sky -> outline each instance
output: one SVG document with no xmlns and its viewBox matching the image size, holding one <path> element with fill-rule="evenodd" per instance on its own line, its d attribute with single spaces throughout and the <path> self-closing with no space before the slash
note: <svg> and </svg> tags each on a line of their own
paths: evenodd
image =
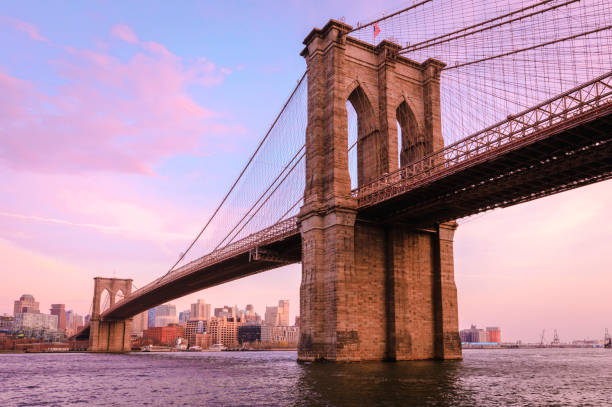
<svg viewBox="0 0 612 407">
<path fill-rule="evenodd" d="M 199 230 L 238 173 L 304 71 L 302 40 L 314 26 L 322 27 L 329 18 L 344 18 L 350 23 L 380 16 L 380 10 L 395 10 L 403 3 L 362 1 L 206 2 L 41 2 L 3 2 L 0 8 L 0 301 L 0 312 L 12 313 L 12 302 L 25 292 L 35 296 L 44 311 L 57 301 L 82 314 L 89 313 L 95 275 L 133 279 L 138 288 L 164 273 Z M 611 237 L 612 185 L 610 181 L 461 220 L 455 239 L 455 274 L 458 291 L 460 327 L 500 325 L 504 340 L 538 341 L 542 330 L 557 329 L 562 340 L 602 337 L 605 326 L 612 328 L 612 316 L 609 311 L 609 292 L 612 282 L 610 247 Z M 174 301 L 180 311 L 200 297 L 215 307 L 252 303 L 260 314 L 280 299 L 290 299 L 292 320 L 299 312 L 300 265 L 292 265 L 218 286 Z"/>
</svg>

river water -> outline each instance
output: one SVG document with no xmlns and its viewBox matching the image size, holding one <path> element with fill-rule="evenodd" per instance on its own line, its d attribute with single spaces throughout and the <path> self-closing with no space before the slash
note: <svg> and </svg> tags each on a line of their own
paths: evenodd
<svg viewBox="0 0 612 407">
<path fill-rule="evenodd" d="M 612 349 L 513 349 L 508 350 L 465 350 L 463 361 L 427 361 L 388 363 L 319 364 L 298 364 L 294 352 L 135 353 L 123 355 L 97 354 L 0 354 L 0 406 L 348 406 L 605 406 L 612 406 Z"/>
</svg>

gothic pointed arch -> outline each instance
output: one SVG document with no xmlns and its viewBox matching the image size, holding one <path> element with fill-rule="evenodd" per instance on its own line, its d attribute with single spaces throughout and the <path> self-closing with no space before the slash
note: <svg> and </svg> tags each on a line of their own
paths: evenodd
<svg viewBox="0 0 612 407">
<path fill-rule="evenodd" d="M 100 298 L 99 308 L 99 312 L 102 313 L 103 312 L 111 306 L 111 300 L 113 296 L 109 289 L 104 289 L 102 290 Z"/>
<path fill-rule="evenodd" d="M 357 185 L 363 185 L 373 180 L 379 175 L 381 163 L 380 142 L 380 134 L 377 117 L 371 102 L 363 88 L 359 83 L 353 90 L 352 90 L 347 99 L 353 107 L 357 115 Z"/>
<path fill-rule="evenodd" d="M 122 301 L 125 297 L 125 296 L 124 292 L 120 289 L 115 293 L 115 298 L 114 302 L 116 303 Z"/>
<path fill-rule="evenodd" d="M 420 129 L 414 113 L 406 100 L 403 100 L 396 109 L 396 117 L 400 130 L 398 146 L 400 150 L 400 166 L 405 166 L 410 163 L 424 157 L 430 151 L 431 147 L 426 145 L 425 138 Z"/>
</svg>

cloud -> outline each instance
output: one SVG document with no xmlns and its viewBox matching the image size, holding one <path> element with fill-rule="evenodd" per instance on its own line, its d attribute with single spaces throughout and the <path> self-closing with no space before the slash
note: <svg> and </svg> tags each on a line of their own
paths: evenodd
<svg viewBox="0 0 612 407">
<path fill-rule="evenodd" d="M 139 39 L 135 34 L 130 27 L 124 24 L 119 24 L 114 26 L 113 26 L 111 30 L 111 34 L 116 38 L 120 39 L 131 44 L 135 44 L 139 43 Z"/>
<path fill-rule="evenodd" d="M 71 226 L 90 228 L 103 231 L 125 231 L 126 229 L 121 227 L 100 225 L 84 223 L 79 223 L 71 222 L 66 220 L 36 216 L 5 212 L 0 212 L 0 216 L 8 217 L 13 218 L 24 220 L 40 221 L 41 222 L 52 223 Z"/>
<path fill-rule="evenodd" d="M 13 169 L 43 172 L 107 171 L 154 175 L 153 167 L 160 159 L 179 154 L 186 154 L 227 142 L 227 134 L 241 135 L 246 132 L 242 126 L 225 123 L 220 114 L 196 102 L 189 92 L 191 86 L 209 87 L 221 84 L 229 72 L 206 59 L 186 60 L 170 53 L 163 45 L 152 42 L 142 42 L 127 25 L 117 25 L 111 29 L 111 35 L 137 47 L 125 60 L 115 56 L 109 51 L 62 47 L 64 54 L 49 62 L 64 83 L 52 91 L 43 91 L 30 82 L 0 71 L 0 162 Z"/>
<path fill-rule="evenodd" d="M 12 27 L 16 30 L 26 33 L 32 40 L 44 42 L 49 42 L 49 40 L 45 37 L 40 34 L 38 27 L 33 24 L 7 16 L 0 16 L 0 24 L 4 24 L 8 25 Z"/>
</svg>

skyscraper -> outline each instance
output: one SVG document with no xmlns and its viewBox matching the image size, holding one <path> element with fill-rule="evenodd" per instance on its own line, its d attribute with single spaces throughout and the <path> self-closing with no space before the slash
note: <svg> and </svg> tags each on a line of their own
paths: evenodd
<svg viewBox="0 0 612 407">
<path fill-rule="evenodd" d="M 69 335 L 75 333 L 79 328 L 83 326 L 83 316 L 78 314 L 74 310 L 70 310 L 65 312 L 66 324 L 66 333 Z"/>
<path fill-rule="evenodd" d="M 267 306 L 265 314 L 265 325 L 272 326 L 289 326 L 289 300 L 279 300 L 278 306 Z"/>
<path fill-rule="evenodd" d="M 29 294 L 25 294 L 20 297 L 20 299 L 14 302 L 14 317 L 18 313 L 40 313 L 39 306 L 39 302 L 36 302 L 33 296 Z"/>
<path fill-rule="evenodd" d="M 211 313 L 211 305 L 205 303 L 203 299 L 198 299 L 196 303 L 191 305 L 190 315 L 190 319 L 201 320 L 206 320 L 210 319 Z"/>
<path fill-rule="evenodd" d="M 66 317 L 65 304 L 51 304 L 50 314 L 58 316 L 58 324 L 57 329 L 61 331 L 65 331 L 66 329 Z"/>
<path fill-rule="evenodd" d="M 148 329 L 148 311 L 143 312 L 138 314 L 133 317 L 131 328 L 131 333 L 140 336 L 142 336 L 144 330 Z"/>
<path fill-rule="evenodd" d="M 164 304 L 156 307 L 155 312 L 154 327 L 162 327 L 167 326 L 170 324 L 177 323 L 178 319 L 176 311 L 176 306 L 172 304 Z"/>
<path fill-rule="evenodd" d="M 225 306 L 221 308 L 216 308 L 214 309 L 214 313 L 215 317 L 220 318 L 229 318 L 233 320 L 235 320 L 237 316 L 237 311 L 236 307 Z"/>
<path fill-rule="evenodd" d="M 279 300 L 278 305 L 278 313 L 279 325 L 282 326 L 288 326 L 290 325 L 289 318 L 289 300 Z"/>
<path fill-rule="evenodd" d="M 190 310 L 185 310 L 179 313 L 179 323 L 185 323 L 191 319 L 190 314 L 191 314 Z"/>
<path fill-rule="evenodd" d="M 266 306 L 265 317 L 265 325 L 270 326 L 278 326 L 279 324 L 279 310 L 277 306 Z"/>
</svg>

